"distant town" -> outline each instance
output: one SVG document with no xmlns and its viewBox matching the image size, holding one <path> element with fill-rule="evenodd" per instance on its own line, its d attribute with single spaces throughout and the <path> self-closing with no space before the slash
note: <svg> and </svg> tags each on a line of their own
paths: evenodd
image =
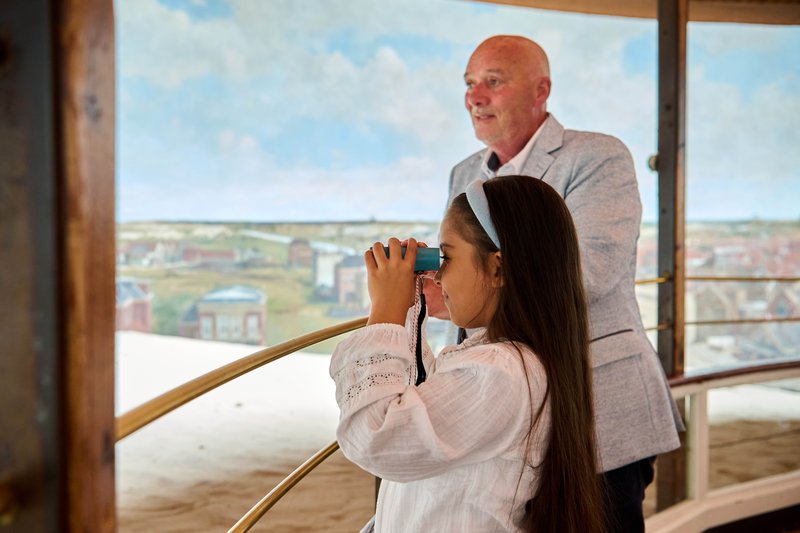
<svg viewBox="0 0 800 533">
<path fill-rule="evenodd" d="M 117 329 L 268 346 L 367 313 L 369 304 L 363 253 L 372 243 L 393 236 L 414 238 L 436 245 L 437 223 L 381 222 L 372 221 L 340 223 L 124 223 L 117 226 Z M 686 268 L 689 276 L 772 277 L 800 277 L 800 222 L 750 222 L 695 223 L 687 226 Z M 800 356 L 800 322 L 784 322 L 687 326 L 687 367 L 727 366 L 745 361 Z M 749 319 L 783 319 L 800 317 L 800 283 L 776 282 L 714 282 L 695 281 L 687 283 L 686 322 Z M 657 245 L 656 226 L 644 224 L 638 248 L 637 279 L 657 278 Z M 644 284 L 636 287 L 645 326 L 655 329 L 657 286 Z M 328 354 L 335 341 L 318 344 L 315 350 Z M 440 335 L 443 326 L 432 321 L 430 325 Z"/>
</svg>

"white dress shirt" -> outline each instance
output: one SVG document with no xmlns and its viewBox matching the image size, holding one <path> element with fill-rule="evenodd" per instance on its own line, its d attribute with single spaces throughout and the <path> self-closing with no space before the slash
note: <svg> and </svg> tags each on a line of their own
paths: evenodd
<svg viewBox="0 0 800 533">
<path fill-rule="evenodd" d="M 509 342 L 488 343 L 482 329 L 461 344 L 444 348 L 435 361 L 426 349 L 427 380 L 419 386 L 410 385 L 410 376 L 415 376 L 415 358 L 404 326 L 377 323 L 355 333 L 338 345 L 331 359 L 330 374 L 335 381 L 337 401 L 342 412 L 336 436 L 346 457 L 367 471 L 382 478 L 376 510 L 376 532 L 516 532 L 523 517 L 525 504 L 533 496 L 538 480 L 537 470 L 529 465 L 540 465 L 549 436 L 550 423 L 549 404 L 543 406 L 547 376 L 536 355 L 524 345 L 518 350 Z M 528 462 L 523 461 L 531 419 L 531 408 L 540 417 L 532 433 Z"/>
<path fill-rule="evenodd" d="M 501 176 L 518 175 L 527 161 L 539 135 L 543 129 L 545 122 L 550 119 L 550 114 L 534 133 L 523 148 L 511 159 L 506 163 L 498 168 L 494 169 L 490 168 L 490 160 L 494 158 L 494 162 L 498 162 L 497 157 L 491 149 L 487 150 L 483 158 L 481 165 L 481 170 L 485 179 Z"/>
</svg>

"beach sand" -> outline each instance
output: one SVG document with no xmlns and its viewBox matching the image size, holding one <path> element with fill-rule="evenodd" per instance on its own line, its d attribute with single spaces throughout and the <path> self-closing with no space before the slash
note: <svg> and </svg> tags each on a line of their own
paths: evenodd
<svg viewBox="0 0 800 533">
<path fill-rule="evenodd" d="M 243 514 L 308 457 L 334 440 L 338 416 L 333 383 L 328 375 L 328 356 L 297 353 L 254 371 L 182 407 L 117 443 L 117 488 L 119 532 L 128 533 L 227 531 Z M 192 378 L 255 351 L 256 347 L 126 332 L 118 334 L 117 367 L 118 389 L 117 410 L 119 414 Z M 374 477 L 358 469 L 337 452 L 304 479 L 260 521 L 252 531 L 298 532 L 315 531 L 342 532 L 356 530 L 371 517 L 374 503 Z"/>
<path fill-rule="evenodd" d="M 334 440 L 338 413 L 326 356 L 298 353 L 284 358 L 225 385 L 136 432 L 117 444 L 118 531 L 125 533 L 225 531 L 297 466 Z M 711 434 L 711 487 L 800 468 L 800 392 L 754 385 L 714 392 L 710 398 Z M 121 331 L 117 338 L 117 413 L 121 413 L 192 378 L 257 350 L 250 346 Z M 258 523 L 251 531 L 291 532 L 356 532 L 371 515 L 374 502 L 374 477 L 354 466 L 338 452 L 305 478 Z M 654 512 L 654 483 L 648 491 L 647 514 Z"/>
</svg>

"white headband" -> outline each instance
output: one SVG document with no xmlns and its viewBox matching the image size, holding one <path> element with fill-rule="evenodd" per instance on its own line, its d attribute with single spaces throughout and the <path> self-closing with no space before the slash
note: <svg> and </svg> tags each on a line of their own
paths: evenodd
<svg viewBox="0 0 800 533">
<path fill-rule="evenodd" d="M 488 203 L 483 186 L 483 180 L 477 179 L 467 185 L 465 191 L 467 200 L 471 208 L 483 229 L 498 249 L 500 249 L 500 242 L 495 228 L 492 221 Z"/>
</svg>

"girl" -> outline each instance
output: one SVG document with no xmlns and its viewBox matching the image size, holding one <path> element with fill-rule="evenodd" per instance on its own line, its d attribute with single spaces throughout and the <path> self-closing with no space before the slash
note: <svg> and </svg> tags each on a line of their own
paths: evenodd
<svg viewBox="0 0 800 533">
<path fill-rule="evenodd" d="M 452 321 L 462 328 L 479 329 L 461 344 L 444 348 L 434 361 L 429 349 L 423 350 L 425 369 L 418 368 L 413 337 L 417 322 L 413 312 L 416 282 L 413 267 L 418 243 L 409 238 L 404 259 L 397 239 L 389 239 L 390 259 L 378 242 L 365 254 L 372 305 L 367 326 L 338 345 L 332 357 L 330 371 L 336 385 L 341 414 L 337 435 L 343 454 L 364 469 L 382 478 L 375 519 L 376 532 L 455 532 L 526 531 L 570 533 L 604 531 L 602 495 L 596 474 L 587 319 L 576 234 L 569 212 L 560 196 L 544 182 L 528 177 L 512 176 L 472 182 L 452 203 L 441 225 L 440 242 L 443 262 L 436 276 Z M 428 379 L 415 387 L 418 374 L 425 373 Z"/>
</svg>

